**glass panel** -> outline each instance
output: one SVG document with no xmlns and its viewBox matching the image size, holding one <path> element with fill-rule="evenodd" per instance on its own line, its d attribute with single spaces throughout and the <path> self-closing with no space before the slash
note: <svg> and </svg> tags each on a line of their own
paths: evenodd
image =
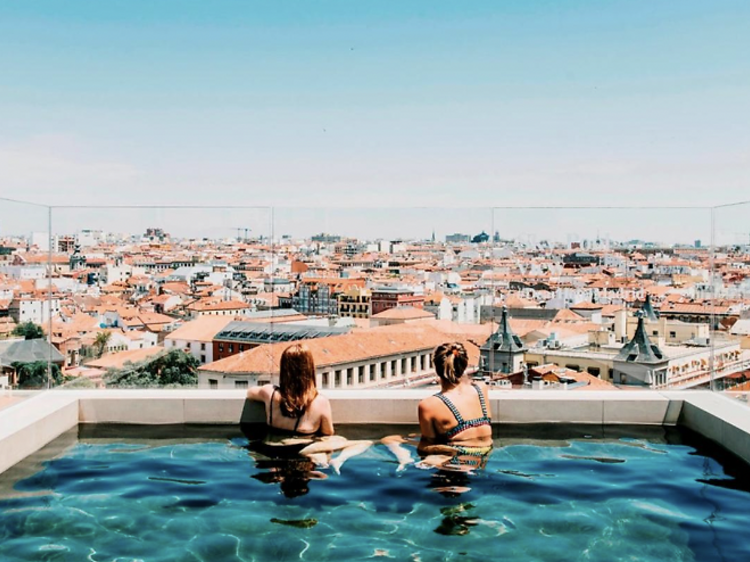
<svg viewBox="0 0 750 562">
<path fill-rule="evenodd" d="M 487 364 L 497 386 L 538 388 L 625 387 L 668 389 L 707 387 L 711 378 L 708 367 L 712 352 L 709 325 L 699 293 L 709 274 L 710 213 L 708 209 L 642 208 L 496 208 L 493 223 L 501 240 L 494 251 L 498 302 L 507 309 L 510 330 L 500 330 L 489 346 Z M 495 308 L 495 319 L 502 320 L 502 308 Z"/>
<path fill-rule="evenodd" d="M 488 240 L 492 235 L 492 211 L 485 208 L 274 208 L 274 229 L 277 239 L 277 260 L 288 267 L 278 275 L 288 282 L 285 289 L 289 296 L 279 304 L 287 314 L 295 314 L 295 320 L 277 325 L 290 333 L 287 339 L 305 338 L 317 364 L 318 386 L 327 389 L 401 388 L 429 385 L 435 382 L 431 353 L 438 344 L 458 340 L 467 346 L 472 370 L 478 369 L 480 335 L 489 329 L 480 324 L 482 307 L 492 303 Z M 470 242 L 478 234 L 480 242 Z"/>
<path fill-rule="evenodd" d="M 190 208 L 186 207 L 94 207 L 72 208 L 56 207 L 53 214 L 55 235 L 70 242 L 65 249 L 65 305 L 54 323 L 66 360 L 67 388 L 142 387 L 164 386 L 169 387 L 195 386 L 208 389 L 246 388 L 250 382 L 269 379 L 272 362 L 267 356 L 250 356 L 250 348 L 238 335 L 264 311 L 263 274 L 273 261 L 271 209 L 255 207 Z M 211 366 L 223 360 L 225 365 L 215 372 Z"/>
<path fill-rule="evenodd" d="M 49 342 L 50 301 L 53 315 L 59 303 L 57 283 L 48 274 L 52 258 L 52 268 L 56 267 L 55 254 L 49 254 L 58 241 L 50 239 L 48 207 L 0 198 L 0 409 L 29 395 L 29 391 L 45 389 L 59 382 L 61 374 L 59 356 Z"/>
<path fill-rule="evenodd" d="M 727 391 L 730 395 L 747 403 L 747 394 L 750 389 L 750 201 L 718 207 L 713 210 L 713 274 L 707 289 L 706 302 L 711 304 L 710 313 L 713 348 L 713 388 L 718 391 Z"/>
</svg>

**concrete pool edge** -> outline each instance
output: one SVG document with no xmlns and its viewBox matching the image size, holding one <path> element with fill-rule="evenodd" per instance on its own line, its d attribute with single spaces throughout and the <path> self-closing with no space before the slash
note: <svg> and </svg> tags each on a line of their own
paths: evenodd
<svg viewBox="0 0 750 562">
<path fill-rule="evenodd" d="M 80 424 L 230 424 L 263 421 L 261 404 L 246 402 L 244 390 L 149 390 L 73 390 L 50 391 L 30 398 L 6 410 L 0 410 L 0 474 L 66 432 Z M 716 442 L 750 464 L 750 408 L 730 398 L 707 391 L 641 391 L 637 392 L 599 391 L 576 393 L 565 391 L 492 391 L 490 397 L 495 424 L 559 423 L 607 425 L 630 425 L 685 426 Z M 421 398 L 432 393 L 431 389 L 414 390 L 324 391 L 331 400 L 335 422 L 345 424 L 416 424 L 417 404 Z"/>
</svg>

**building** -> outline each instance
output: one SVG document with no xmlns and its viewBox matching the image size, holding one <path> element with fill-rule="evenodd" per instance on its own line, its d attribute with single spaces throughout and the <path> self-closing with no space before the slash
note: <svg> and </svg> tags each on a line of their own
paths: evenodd
<svg viewBox="0 0 750 562">
<path fill-rule="evenodd" d="M 226 316 L 230 317 L 241 316 L 251 312 L 251 306 L 245 302 L 234 300 L 222 300 L 214 298 L 206 298 L 191 303 L 186 308 L 190 318 L 198 318 L 202 316 Z"/>
<path fill-rule="evenodd" d="M 481 359 L 481 369 L 483 373 L 510 373 L 518 371 L 521 367 L 527 347 L 513 331 L 510 325 L 507 309 L 503 308 L 501 319 L 497 331 L 480 347 Z"/>
<path fill-rule="evenodd" d="M 0 340 L 0 374 L 9 376 L 9 381 L 12 386 L 18 385 L 17 374 L 13 364 L 20 363 L 50 362 L 62 367 L 66 359 L 54 346 L 49 344 L 44 338 L 26 340 L 14 339 Z"/>
<path fill-rule="evenodd" d="M 398 307 L 406 307 L 423 308 L 424 304 L 424 295 L 416 293 L 415 289 L 391 287 L 381 287 L 372 289 L 371 294 L 371 314 L 374 316 L 388 309 Z"/>
<path fill-rule="evenodd" d="M 33 322 L 40 325 L 46 324 L 50 318 L 50 313 L 53 317 L 58 315 L 60 311 L 60 301 L 59 296 L 53 295 L 51 299 L 45 296 L 18 296 L 13 299 L 8 307 L 9 315 L 18 324 L 29 322 Z"/>
<path fill-rule="evenodd" d="M 338 315 L 342 317 L 363 318 L 369 318 L 371 315 L 371 294 L 370 290 L 363 287 L 356 286 L 352 286 L 339 295 L 338 300 Z"/>
<path fill-rule="evenodd" d="M 445 237 L 446 244 L 458 244 L 467 243 L 471 241 L 471 236 L 466 234 L 454 233 Z"/>
<path fill-rule="evenodd" d="M 216 335 L 234 321 L 232 317 L 224 316 L 206 315 L 186 323 L 165 337 L 164 346 L 166 350 L 180 349 L 192 355 L 202 364 L 214 362 L 214 346 L 213 342 Z"/>
<path fill-rule="evenodd" d="M 245 352 L 264 344 L 279 342 L 289 342 L 341 335 L 350 332 L 350 327 L 311 326 L 298 324 L 235 321 L 228 324 L 216 334 L 212 341 L 214 361 Z"/>
<path fill-rule="evenodd" d="M 398 332 L 391 328 L 381 328 L 352 332 L 348 334 L 302 341 L 315 357 L 317 386 L 326 389 L 360 389 L 393 386 L 410 386 L 424 384 L 434 381 L 435 375 L 431 356 L 435 347 L 445 341 L 445 333 L 430 326 L 415 326 L 407 332 Z M 199 369 L 199 388 L 241 388 L 271 382 L 278 383 L 281 353 L 289 346 L 288 342 L 261 345 L 245 353 L 220 360 Z M 479 348 L 466 339 L 464 343 L 469 355 L 469 372 L 475 370 L 479 359 Z"/>
<path fill-rule="evenodd" d="M 382 326 L 389 326 L 401 324 L 410 324 L 427 320 L 431 320 L 435 319 L 435 315 L 428 311 L 422 309 L 409 306 L 410 307 L 400 307 L 390 308 L 371 317 L 371 322 L 373 327 Z"/>
<path fill-rule="evenodd" d="M 656 344 L 652 343 L 646 332 L 643 313 L 639 311 L 637 328 L 633 337 L 620 351 L 613 360 L 613 383 L 622 385 L 631 384 L 650 386 L 663 386 L 667 384 L 668 375 L 669 359 Z"/>
<path fill-rule="evenodd" d="M 333 316 L 338 315 L 338 297 L 352 287 L 365 287 L 365 279 L 323 278 L 303 278 L 300 282 L 297 292 L 292 296 L 291 307 L 303 314 L 310 315 Z"/>
</svg>

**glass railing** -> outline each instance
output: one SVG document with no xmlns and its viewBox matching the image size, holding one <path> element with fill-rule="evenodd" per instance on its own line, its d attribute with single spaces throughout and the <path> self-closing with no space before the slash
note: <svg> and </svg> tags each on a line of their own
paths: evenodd
<svg viewBox="0 0 750 562">
<path fill-rule="evenodd" d="M 237 389 L 278 380 L 281 351 L 303 340 L 316 357 L 318 386 L 328 389 L 412 388 L 435 383 L 431 352 L 440 342 L 459 341 L 467 351 L 470 372 L 499 389 L 708 389 L 745 392 L 750 375 L 750 236 L 747 232 L 749 204 L 707 208 L 651 207 L 333 208 L 225 206 L 209 207 L 48 207 L 2 199 L 0 217 L 0 345 L 3 374 L 14 388 L 132 388 L 196 386 L 207 389 Z"/>
</svg>

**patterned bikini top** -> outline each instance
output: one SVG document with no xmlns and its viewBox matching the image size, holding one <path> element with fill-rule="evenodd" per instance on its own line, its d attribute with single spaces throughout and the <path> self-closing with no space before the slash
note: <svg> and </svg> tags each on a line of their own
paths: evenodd
<svg viewBox="0 0 750 562">
<path fill-rule="evenodd" d="M 472 383 L 478 395 L 483 416 L 469 420 L 464 420 L 456 407 L 442 392 L 435 394 L 449 409 L 456 420 L 458 422 L 456 426 L 446 432 L 443 437 L 450 440 L 460 433 L 468 429 L 483 426 L 491 426 L 491 420 L 488 414 L 484 397 L 480 389 L 476 384 Z"/>
</svg>

